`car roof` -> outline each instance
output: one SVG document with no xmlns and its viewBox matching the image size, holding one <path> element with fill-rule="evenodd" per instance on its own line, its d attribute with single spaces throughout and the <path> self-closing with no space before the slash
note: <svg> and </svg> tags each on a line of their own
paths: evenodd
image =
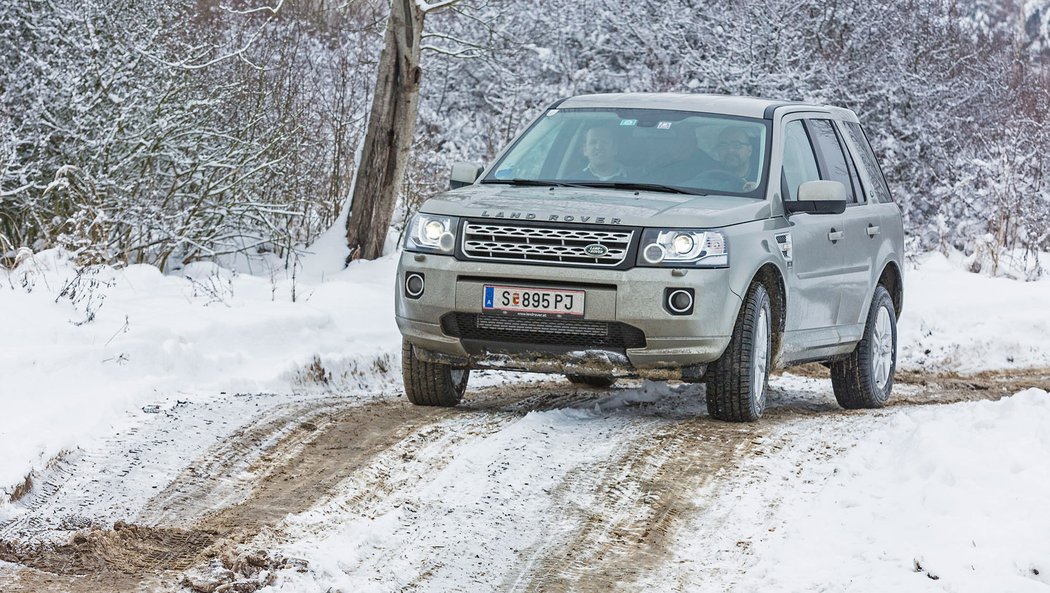
<svg viewBox="0 0 1050 593">
<path fill-rule="evenodd" d="M 786 111 L 816 111 L 832 114 L 843 119 L 856 121 L 856 117 L 851 111 L 841 108 L 803 103 L 742 96 L 680 93 L 611 93 L 601 94 L 578 95 L 563 100 L 553 105 L 559 108 L 628 108 L 681 110 L 759 118 L 771 118 L 774 109 L 784 107 Z"/>
</svg>

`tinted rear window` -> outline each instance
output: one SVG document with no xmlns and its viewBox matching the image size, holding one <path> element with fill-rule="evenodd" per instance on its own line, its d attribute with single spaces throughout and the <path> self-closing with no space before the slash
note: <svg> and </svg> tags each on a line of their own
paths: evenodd
<svg viewBox="0 0 1050 593">
<path fill-rule="evenodd" d="M 860 125 L 854 122 L 846 122 L 845 126 L 853 145 L 860 151 L 860 164 L 865 170 L 873 186 L 869 188 L 871 194 L 878 202 L 892 202 L 892 197 L 880 167 L 873 151 Z"/>
</svg>

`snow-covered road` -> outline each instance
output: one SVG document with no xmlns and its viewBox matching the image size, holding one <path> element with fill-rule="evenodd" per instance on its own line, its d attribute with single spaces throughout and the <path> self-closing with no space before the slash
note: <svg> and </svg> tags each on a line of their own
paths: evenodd
<svg viewBox="0 0 1050 593">
<path fill-rule="evenodd" d="M 1050 280 L 1027 283 L 968 274 L 946 257 L 931 254 L 907 271 L 897 386 L 886 410 L 846 412 L 836 406 L 824 367 L 799 367 L 771 379 L 771 406 L 760 423 L 742 425 L 713 422 L 706 416 L 701 385 L 624 382 L 612 391 L 579 389 L 556 377 L 490 373 L 473 375 L 466 403 L 452 410 L 416 409 L 405 404 L 398 376 L 400 340 L 392 320 L 390 293 L 394 259 L 359 263 L 339 272 L 307 266 L 294 276 L 251 276 L 200 264 L 167 277 L 146 266 L 78 271 L 58 254 L 48 251 L 0 273 L 0 305 L 10 312 L 0 353 L 0 494 L 0 590 L 7 591 L 592 591 L 625 590 L 682 591 L 1050 591 L 1045 494 L 1050 488 L 1050 307 Z"/>
<path fill-rule="evenodd" d="M 638 382 L 607 391 L 576 388 L 563 381 L 503 381 L 498 373 L 481 377 L 464 406 L 450 410 L 414 409 L 394 394 L 359 400 L 264 395 L 219 397 L 205 405 L 177 403 L 148 425 L 109 440 L 106 446 L 67 457 L 41 474 L 42 485 L 22 502 L 25 512 L 0 527 L 1 556 L 27 568 L 0 567 L 0 587 L 5 591 L 176 590 L 183 586 L 202 591 L 233 582 L 240 590 L 301 591 L 750 591 L 773 584 L 780 591 L 986 591 L 988 582 L 1013 582 L 1007 591 L 1043 590 L 1050 548 L 1042 537 L 1050 518 L 1031 517 L 1050 478 L 1050 442 L 1041 428 L 1050 422 L 1050 397 L 1036 389 L 994 402 L 1028 384 L 1047 384 L 1050 374 L 1027 372 L 967 380 L 927 377 L 926 384 L 902 384 L 895 404 L 881 411 L 838 411 L 827 378 L 792 375 L 775 376 L 770 411 L 761 423 L 739 425 L 710 421 L 703 410 L 702 386 Z M 191 451 L 177 444 L 193 433 L 210 435 L 212 446 Z M 244 409 L 249 400 L 260 412 L 237 423 L 227 413 Z M 1015 445 L 1024 451 L 1005 464 L 996 452 Z M 1004 432 L 1017 435 L 1012 443 L 995 442 Z"/>
</svg>

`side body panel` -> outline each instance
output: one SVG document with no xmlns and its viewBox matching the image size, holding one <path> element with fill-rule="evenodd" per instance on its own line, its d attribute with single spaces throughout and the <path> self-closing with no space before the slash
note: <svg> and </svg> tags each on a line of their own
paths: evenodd
<svg viewBox="0 0 1050 593">
<path fill-rule="evenodd" d="M 835 349 L 840 342 L 836 324 L 839 313 L 839 283 L 845 264 L 844 246 L 837 233 L 844 233 L 845 215 L 797 213 L 789 217 L 783 216 L 784 187 L 778 182 L 769 185 L 777 188 L 772 198 L 785 222 L 792 246 L 792 261 L 786 273 L 787 295 L 785 329 L 781 349 L 781 360 L 786 363 L 821 355 L 829 348 Z M 822 114 L 789 114 L 778 120 L 773 130 L 773 156 L 771 174 L 780 179 L 785 165 L 786 125 L 804 119 L 806 115 L 829 116 Z"/>
</svg>

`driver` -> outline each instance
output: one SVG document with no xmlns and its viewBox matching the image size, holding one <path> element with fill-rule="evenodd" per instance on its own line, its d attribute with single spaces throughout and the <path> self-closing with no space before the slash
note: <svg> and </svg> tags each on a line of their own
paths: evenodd
<svg viewBox="0 0 1050 593">
<path fill-rule="evenodd" d="M 626 179 L 626 172 L 624 167 L 618 159 L 619 153 L 613 128 L 607 127 L 593 127 L 587 131 L 583 148 L 583 155 L 587 158 L 589 163 L 583 170 L 581 175 L 582 179 L 594 179 L 602 181 Z"/>
</svg>

